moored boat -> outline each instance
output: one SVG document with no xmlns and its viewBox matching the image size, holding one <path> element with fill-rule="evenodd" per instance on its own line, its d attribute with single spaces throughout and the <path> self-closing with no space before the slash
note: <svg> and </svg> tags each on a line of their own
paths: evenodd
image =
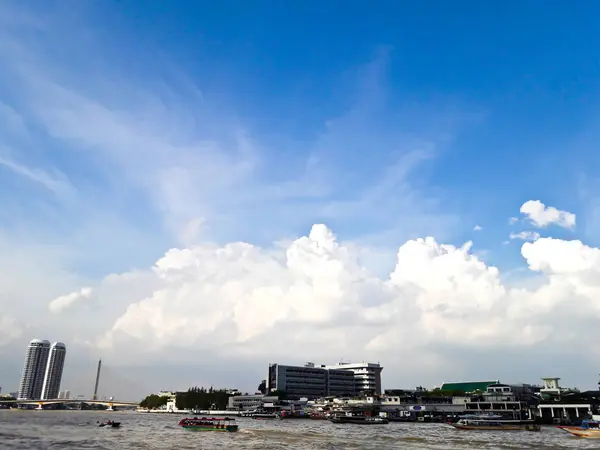
<svg viewBox="0 0 600 450">
<path fill-rule="evenodd" d="M 238 426 L 235 422 L 235 419 L 226 417 L 224 418 L 205 418 L 207 417 L 199 418 L 195 417 L 193 418 L 185 418 L 180 421 L 178 425 L 185 429 L 195 431 L 209 431 L 232 432 L 238 432 Z"/>
<path fill-rule="evenodd" d="M 461 430 L 497 431 L 539 431 L 541 430 L 540 426 L 531 421 L 512 420 L 475 418 L 477 419 L 461 419 L 457 422 L 448 424 L 456 429 Z"/>
<path fill-rule="evenodd" d="M 277 419 L 278 417 L 279 416 L 273 413 L 256 413 L 250 416 L 256 420 L 268 420 Z"/>
<path fill-rule="evenodd" d="M 388 419 L 380 417 L 358 416 L 345 416 L 333 416 L 328 419 L 333 423 L 340 424 L 348 424 L 371 425 L 380 425 L 389 423 Z"/>
<path fill-rule="evenodd" d="M 600 422 L 596 420 L 583 420 L 580 426 L 557 426 L 557 428 L 561 429 L 569 433 L 574 436 L 586 438 L 600 439 Z"/>
</svg>

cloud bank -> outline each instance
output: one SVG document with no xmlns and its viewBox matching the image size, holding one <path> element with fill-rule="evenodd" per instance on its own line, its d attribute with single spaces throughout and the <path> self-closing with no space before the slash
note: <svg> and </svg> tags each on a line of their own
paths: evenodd
<svg viewBox="0 0 600 450">
<path fill-rule="evenodd" d="M 339 241 L 327 226 L 317 223 L 308 234 L 282 246 L 261 247 L 243 242 L 233 242 L 225 245 L 203 244 L 169 250 L 150 270 L 110 276 L 97 289 L 102 302 L 108 304 L 116 291 L 124 291 L 134 280 L 146 277 L 147 290 L 133 297 L 109 328 L 90 341 L 90 345 L 123 361 L 159 361 L 166 358 L 172 363 L 183 363 L 189 359 L 189 348 L 218 359 L 219 352 L 234 358 L 259 360 L 263 363 L 280 359 L 301 362 L 305 360 L 334 361 L 342 357 L 358 360 L 379 359 L 393 372 L 398 369 L 398 355 L 422 365 L 447 363 L 444 349 L 453 348 L 452 358 L 459 365 L 474 352 L 514 351 L 570 353 L 572 357 L 583 357 L 589 348 L 579 350 L 580 335 L 572 325 L 597 320 L 600 315 L 600 285 L 595 281 L 600 272 L 600 251 L 577 240 L 570 241 L 544 237 L 522 244 L 521 254 L 531 274 L 543 277 L 536 285 L 503 283 L 500 271 L 473 255 L 471 241 L 459 247 L 440 243 L 433 237 L 409 240 L 398 249 L 396 267 L 387 277 L 376 276 L 361 262 L 358 248 Z"/>
</svg>

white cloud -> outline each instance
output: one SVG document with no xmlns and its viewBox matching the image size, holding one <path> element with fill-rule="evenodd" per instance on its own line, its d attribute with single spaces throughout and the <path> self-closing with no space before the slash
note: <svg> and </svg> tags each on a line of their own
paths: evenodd
<svg viewBox="0 0 600 450">
<path fill-rule="evenodd" d="M 5 315 L 0 315 L 0 347 L 7 345 L 16 339 L 21 337 L 23 333 L 23 329 L 21 325 L 13 318 Z"/>
<path fill-rule="evenodd" d="M 396 268 L 388 277 L 377 277 L 359 263 L 355 249 L 339 242 L 327 227 L 315 224 L 308 236 L 297 239 L 281 250 L 260 248 L 246 243 L 233 243 L 222 246 L 207 244 L 171 250 L 158 260 L 150 273 L 156 279 L 157 287 L 131 303 L 96 344 L 112 357 L 130 361 L 137 355 L 145 361 L 168 359 L 173 362 L 186 360 L 189 347 L 213 355 L 226 353 L 231 358 L 251 358 L 267 362 L 293 356 L 298 364 L 305 359 L 325 361 L 337 360 L 341 355 L 350 359 L 378 359 L 391 366 L 400 354 L 420 364 L 422 352 L 427 352 L 441 365 L 448 363 L 439 346 L 455 348 L 452 358 L 456 362 L 477 349 L 494 349 L 540 351 L 550 348 L 559 353 L 573 348 L 579 338 L 565 334 L 573 323 L 600 318 L 600 286 L 592 274 L 600 271 L 600 250 L 588 247 L 578 241 L 543 238 L 523 244 L 522 253 L 531 271 L 542 273 L 545 281 L 522 286 L 503 284 L 497 268 L 489 266 L 472 254 L 470 241 L 461 247 L 441 244 L 431 237 L 407 241 L 398 251 Z"/>
<path fill-rule="evenodd" d="M 83 302 L 88 301 L 92 298 L 94 293 L 92 288 L 88 287 L 84 287 L 77 291 L 56 298 L 49 303 L 48 307 L 51 312 L 56 313 L 69 309 L 73 307 L 77 304 Z"/>
<path fill-rule="evenodd" d="M 509 223 L 512 224 L 513 224 L 517 223 L 519 219 L 516 217 L 510 217 L 509 219 Z"/>
<path fill-rule="evenodd" d="M 16 162 L 7 157 L 2 157 L 0 154 L 0 169 L 4 167 L 9 169 L 13 172 L 43 186 L 57 194 L 66 194 L 72 191 L 72 187 L 68 182 L 63 174 L 57 173 L 48 173 L 47 171 L 37 168 L 31 168 Z"/>
<path fill-rule="evenodd" d="M 534 241 L 540 238 L 540 234 L 536 232 L 530 231 L 522 231 L 518 233 L 510 233 L 509 238 L 512 239 L 519 239 L 527 241 Z"/>
<path fill-rule="evenodd" d="M 479 226 L 480 225 L 475 225 L 473 229 L 475 231 L 479 231 L 483 230 L 483 227 Z"/>
<path fill-rule="evenodd" d="M 576 215 L 569 212 L 559 210 L 554 207 L 546 207 L 540 200 L 530 200 L 521 205 L 520 212 L 523 214 L 536 226 L 542 228 L 546 227 L 552 223 L 561 227 L 570 229 L 575 227 L 576 221 Z"/>
</svg>

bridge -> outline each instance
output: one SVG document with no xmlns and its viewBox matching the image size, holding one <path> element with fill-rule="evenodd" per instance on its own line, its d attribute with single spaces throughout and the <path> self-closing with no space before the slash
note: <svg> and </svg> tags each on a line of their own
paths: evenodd
<svg viewBox="0 0 600 450">
<path fill-rule="evenodd" d="M 140 388 L 145 389 L 140 385 L 139 376 L 126 377 L 116 372 L 102 363 L 101 359 L 93 373 L 94 377 L 93 394 L 89 397 L 90 394 L 84 395 L 77 395 L 70 398 L 67 393 L 66 398 L 44 399 L 15 399 L 5 400 L 0 397 L 0 405 L 16 404 L 17 405 L 37 405 L 37 409 L 44 409 L 44 405 L 71 404 L 103 405 L 108 406 L 108 410 L 113 410 L 113 407 L 135 407 L 140 406 L 138 402 L 129 401 L 131 397 L 140 397 Z M 85 386 L 91 386 L 92 378 L 90 372 L 90 377 L 87 381 L 85 378 L 79 392 L 85 392 Z M 105 387 L 102 397 L 99 394 L 100 377 L 101 373 Z M 128 401 L 120 400 L 116 400 L 115 397 L 122 399 L 127 397 Z"/>
<path fill-rule="evenodd" d="M 124 402 L 113 400 L 75 399 L 50 399 L 46 400 L 0 400 L 0 404 L 36 405 L 38 405 L 38 409 L 43 409 L 43 405 L 60 404 L 91 404 L 104 405 L 108 406 L 108 410 L 113 410 L 113 407 L 135 407 L 139 406 L 139 403 L 129 402 Z"/>
</svg>

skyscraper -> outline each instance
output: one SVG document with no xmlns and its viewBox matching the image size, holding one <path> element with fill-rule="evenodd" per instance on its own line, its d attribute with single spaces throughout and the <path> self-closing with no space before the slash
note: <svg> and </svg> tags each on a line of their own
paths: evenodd
<svg viewBox="0 0 600 450">
<path fill-rule="evenodd" d="M 41 399 L 47 400 L 48 399 L 54 399 L 58 398 L 64 363 L 66 352 L 66 347 L 64 343 L 60 342 L 55 342 L 51 346 L 46 368 L 42 391 Z"/>
<path fill-rule="evenodd" d="M 41 398 L 50 347 L 50 342 L 46 340 L 34 339 L 28 345 L 23 371 L 20 382 L 18 394 L 18 399 L 31 400 L 36 400 Z"/>
</svg>

